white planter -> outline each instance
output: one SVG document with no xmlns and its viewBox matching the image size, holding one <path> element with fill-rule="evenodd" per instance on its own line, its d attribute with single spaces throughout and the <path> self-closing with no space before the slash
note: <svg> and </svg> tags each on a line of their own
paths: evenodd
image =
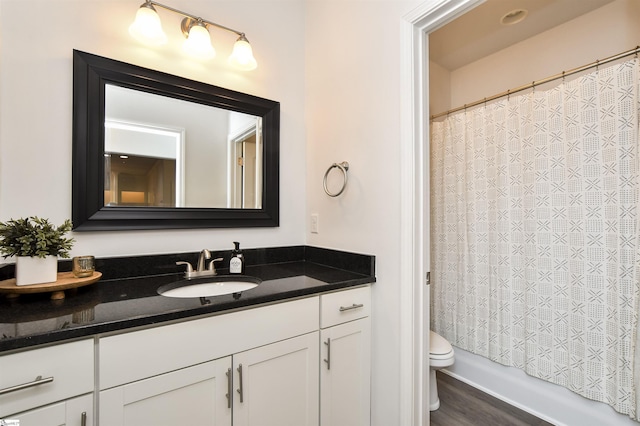
<svg viewBox="0 0 640 426">
<path fill-rule="evenodd" d="M 15 268 L 16 276 L 16 283 L 18 286 L 53 282 L 57 281 L 57 256 L 46 256 L 46 258 L 17 256 Z"/>
</svg>

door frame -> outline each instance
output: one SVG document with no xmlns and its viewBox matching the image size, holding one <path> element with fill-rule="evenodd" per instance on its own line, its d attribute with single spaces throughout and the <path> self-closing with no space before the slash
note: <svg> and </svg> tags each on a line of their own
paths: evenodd
<svg viewBox="0 0 640 426">
<path fill-rule="evenodd" d="M 250 208 L 262 208 L 262 197 L 264 180 L 262 167 L 264 152 L 262 140 L 262 117 L 256 117 L 256 121 L 249 124 L 243 127 L 233 134 L 228 136 L 227 165 L 228 163 L 227 180 L 227 208 L 236 208 L 240 207 L 244 208 L 242 201 L 238 207 L 237 198 L 238 187 L 236 171 L 238 152 L 239 154 L 238 146 L 243 140 L 253 135 L 255 136 L 256 152 L 255 185 L 255 200 L 260 202 L 260 206 Z M 244 180 L 244 170 L 242 173 Z"/>
<path fill-rule="evenodd" d="M 401 353 L 400 372 L 400 424 L 429 425 L 429 361 L 428 357 L 429 343 L 430 293 L 426 283 L 426 273 L 430 270 L 429 233 L 429 74 L 428 34 L 480 4 L 486 0 L 428 0 L 405 15 L 402 27 L 401 70 L 401 188 L 401 226 L 400 287 L 401 291 L 400 336 Z"/>
</svg>

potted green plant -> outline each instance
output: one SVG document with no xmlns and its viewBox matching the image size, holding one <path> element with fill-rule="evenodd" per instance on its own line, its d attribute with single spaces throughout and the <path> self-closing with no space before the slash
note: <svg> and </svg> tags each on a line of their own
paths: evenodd
<svg viewBox="0 0 640 426">
<path fill-rule="evenodd" d="M 57 281 L 57 265 L 58 257 L 68 258 L 74 239 L 64 237 L 72 228 L 71 220 L 66 220 L 62 225 L 55 227 L 46 219 L 33 216 L 19 219 L 12 219 L 6 222 L 0 222 L 0 253 L 6 258 L 16 256 L 16 285 L 25 285 L 52 282 Z"/>
</svg>

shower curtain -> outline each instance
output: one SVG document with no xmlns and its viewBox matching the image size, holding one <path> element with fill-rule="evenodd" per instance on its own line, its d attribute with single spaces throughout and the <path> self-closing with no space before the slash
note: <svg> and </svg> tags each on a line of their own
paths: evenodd
<svg viewBox="0 0 640 426">
<path fill-rule="evenodd" d="M 457 346 L 505 365 L 517 367 L 531 375 L 565 387 L 588 398 L 607 403 L 616 410 L 637 419 L 636 399 L 638 365 L 634 362 L 638 316 L 639 276 L 638 198 L 640 183 L 638 123 L 639 97 L 638 92 L 639 70 L 638 59 L 600 68 L 551 89 L 508 98 L 447 117 L 444 121 L 432 123 L 431 153 L 432 311 L 432 328 Z"/>
</svg>

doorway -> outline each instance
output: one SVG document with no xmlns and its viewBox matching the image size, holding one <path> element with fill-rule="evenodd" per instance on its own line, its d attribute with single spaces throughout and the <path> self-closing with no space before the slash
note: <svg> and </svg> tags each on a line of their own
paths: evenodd
<svg viewBox="0 0 640 426">
<path fill-rule="evenodd" d="M 429 0 L 416 8 L 405 16 L 401 85 L 402 103 L 404 108 L 401 139 L 402 186 L 411 190 L 402 191 L 401 206 L 402 229 L 401 234 L 401 302 L 402 306 L 401 329 L 401 424 L 429 426 L 429 330 L 430 302 L 427 275 L 429 268 L 429 115 L 429 61 L 428 34 L 480 4 L 485 0 Z"/>
</svg>

